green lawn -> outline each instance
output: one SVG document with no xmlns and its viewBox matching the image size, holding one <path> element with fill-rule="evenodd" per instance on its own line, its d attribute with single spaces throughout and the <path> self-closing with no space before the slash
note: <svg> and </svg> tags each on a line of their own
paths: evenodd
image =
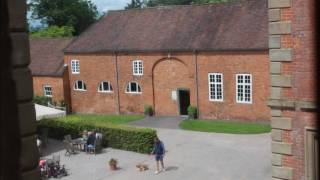
<svg viewBox="0 0 320 180">
<path fill-rule="evenodd" d="M 271 131 L 271 129 L 270 125 L 265 124 L 251 123 L 235 122 L 216 120 L 184 120 L 179 124 L 182 129 L 189 130 L 205 132 L 225 133 L 234 134 L 253 134 L 266 133 Z"/>
<path fill-rule="evenodd" d="M 139 115 L 102 115 L 84 114 L 77 114 L 75 115 L 67 115 L 66 117 L 58 118 L 59 120 L 76 121 L 76 122 L 83 121 L 92 121 L 92 123 L 93 123 L 102 124 L 100 123 L 107 124 L 126 124 L 126 123 L 142 119 L 145 116 Z"/>
</svg>

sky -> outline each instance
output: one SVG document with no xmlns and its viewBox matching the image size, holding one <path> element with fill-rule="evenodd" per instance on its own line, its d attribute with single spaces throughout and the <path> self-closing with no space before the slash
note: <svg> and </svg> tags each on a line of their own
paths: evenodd
<svg viewBox="0 0 320 180">
<path fill-rule="evenodd" d="M 99 13 L 106 12 L 109 10 L 117 10 L 124 9 L 124 8 L 127 4 L 128 3 L 132 1 L 130 0 L 90 0 L 97 6 Z M 42 25 L 39 20 L 29 20 L 30 26 L 31 25 L 33 27 L 37 27 L 42 26 Z M 31 19 L 29 18 L 31 14 L 29 11 L 27 15 L 28 17 L 28 19 Z"/>
<path fill-rule="evenodd" d="M 115 10 L 124 9 L 124 7 L 132 0 L 90 0 L 95 4 L 96 4 L 97 7 L 100 12 L 105 12 L 109 10 Z"/>
</svg>

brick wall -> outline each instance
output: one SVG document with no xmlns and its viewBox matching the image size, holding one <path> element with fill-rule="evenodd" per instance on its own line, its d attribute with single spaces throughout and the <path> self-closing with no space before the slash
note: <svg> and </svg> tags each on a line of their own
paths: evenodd
<svg viewBox="0 0 320 180">
<path fill-rule="evenodd" d="M 271 62 L 271 84 L 271 95 L 279 92 L 279 96 L 270 96 L 269 104 L 272 109 L 272 146 L 273 158 L 272 163 L 273 167 L 272 174 L 274 178 L 302 180 L 308 179 L 305 170 L 305 138 L 306 128 L 315 129 L 316 125 L 315 100 L 316 102 L 316 73 L 315 66 L 316 62 L 315 55 L 315 32 L 314 1 L 310 0 L 269 0 L 269 32 L 270 36 L 269 41 L 270 52 Z"/>
<path fill-rule="evenodd" d="M 95 55 L 91 56 L 87 55 L 79 55 L 75 56 L 65 55 L 65 62 L 68 66 L 69 77 L 70 83 L 71 100 L 72 108 L 73 112 L 84 113 L 116 113 L 117 111 L 116 107 L 117 91 L 115 71 L 114 59 L 112 55 Z M 97 92 L 100 81 L 109 81 L 112 85 L 113 89 L 113 93 L 99 93 Z M 72 59 L 76 59 L 80 60 L 80 74 L 72 74 L 70 68 L 71 67 L 70 60 Z M 74 91 L 74 84 L 77 80 L 81 80 L 85 82 L 88 91 Z"/>
<path fill-rule="evenodd" d="M 262 53 L 260 52 L 247 52 L 245 53 L 213 53 L 199 54 L 198 58 L 199 70 L 199 101 L 200 115 L 205 118 L 209 118 L 238 119 L 248 121 L 269 121 L 270 117 L 270 110 L 267 105 L 267 101 L 269 94 L 269 69 L 267 52 Z M 242 104 L 236 102 L 236 74 L 240 73 L 247 73 L 252 74 L 253 84 L 253 97 L 252 104 Z M 208 100 L 208 73 L 223 73 L 224 79 L 224 102 L 212 102 Z"/>
<path fill-rule="evenodd" d="M 46 85 L 51 86 L 52 90 L 52 99 L 58 103 L 62 100 L 64 100 L 64 87 L 63 78 L 61 77 L 49 77 L 37 76 L 33 76 L 33 84 L 34 94 L 40 96 L 44 96 L 44 88 L 42 88 Z"/>
<path fill-rule="evenodd" d="M 243 120 L 258 121 L 268 121 L 270 114 L 267 104 L 269 75 L 268 58 L 267 52 L 248 52 L 226 53 L 200 53 L 196 55 L 195 53 L 170 53 L 121 54 L 113 55 L 65 55 L 65 63 L 70 67 L 70 60 L 75 59 L 80 60 L 80 74 L 75 74 L 69 73 L 71 85 L 77 80 L 82 80 L 86 83 L 87 91 L 77 91 L 71 90 L 72 107 L 74 112 L 91 113 L 118 113 L 118 102 L 120 105 L 120 113 L 143 113 L 143 109 L 144 105 L 152 105 L 155 109 L 156 115 L 179 115 L 178 106 L 178 102 L 171 99 L 172 92 L 178 88 L 185 88 L 190 90 L 190 101 L 192 105 L 199 106 L 201 118 L 213 119 L 214 118 Z M 236 103 L 235 85 L 236 81 L 235 76 L 238 73 L 249 73 L 253 75 L 253 104 L 242 104 Z M 222 72 L 224 75 L 225 97 L 224 102 L 209 102 L 208 95 L 208 72 Z M 132 60 L 143 60 L 144 70 L 144 76 L 134 76 L 132 72 Z M 130 94 L 125 92 L 127 84 L 131 81 L 138 82 L 142 90 L 142 94 Z M 100 93 L 96 91 L 101 80 L 109 81 L 113 87 L 113 93 Z M 199 98 L 197 102 L 196 73 L 196 63 L 198 61 L 198 83 Z M 116 67 L 118 70 L 118 83 L 117 81 Z M 119 97 L 118 92 L 117 84 L 119 87 Z M 258 63 L 260 68 L 256 68 Z"/>
</svg>

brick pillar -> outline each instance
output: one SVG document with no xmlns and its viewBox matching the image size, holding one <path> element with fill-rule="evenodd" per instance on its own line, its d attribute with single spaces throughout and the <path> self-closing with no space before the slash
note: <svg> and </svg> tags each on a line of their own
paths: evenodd
<svg viewBox="0 0 320 180">
<path fill-rule="evenodd" d="M 268 104 L 271 108 L 271 122 L 272 130 L 271 134 L 272 142 L 272 177 L 274 180 L 279 179 L 284 179 L 288 180 L 292 179 L 301 180 L 307 179 L 305 169 L 305 138 L 306 128 L 310 128 L 315 129 L 315 124 L 316 120 L 315 111 L 316 89 L 315 85 L 316 77 L 314 66 L 316 61 L 314 47 L 314 31 L 315 27 L 312 23 L 314 19 L 312 0 L 268 0 L 269 16 L 269 48 L 270 70 L 270 95 Z"/>
<path fill-rule="evenodd" d="M 292 117 L 288 116 L 288 113 L 284 113 L 284 111 L 295 111 L 295 103 L 293 98 L 283 96 L 284 93 L 289 93 L 293 91 L 292 84 L 292 72 L 285 72 L 285 67 L 289 66 L 292 61 L 292 44 L 288 43 L 292 40 L 292 34 L 290 14 L 291 10 L 291 0 L 268 0 L 269 16 L 269 48 L 270 70 L 270 95 L 268 104 L 271 108 L 271 122 L 272 130 L 271 134 L 272 142 L 272 175 L 273 179 L 293 179 L 293 168 L 283 164 L 283 160 L 292 156 L 292 143 L 289 136 L 292 129 Z"/>
<path fill-rule="evenodd" d="M 39 155 L 36 143 L 36 124 L 35 111 L 34 106 L 32 102 L 33 95 L 32 80 L 31 73 L 28 67 L 30 62 L 29 47 L 29 39 L 27 31 L 26 14 L 26 8 L 27 8 L 25 0 L 8 0 L 9 16 L 10 26 L 10 34 L 12 42 L 12 58 L 11 60 L 13 68 L 13 79 L 15 83 L 16 87 L 16 91 L 18 106 L 18 116 L 20 125 L 21 147 L 21 153 L 20 157 L 21 161 L 22 179 L 25 180 L 35 180 L 40 179 L 39 173 L 38 166 Z"/>
</svg>

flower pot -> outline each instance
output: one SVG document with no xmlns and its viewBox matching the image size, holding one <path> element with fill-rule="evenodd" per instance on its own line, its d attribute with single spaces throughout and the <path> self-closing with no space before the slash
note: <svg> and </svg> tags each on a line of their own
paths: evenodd
<svg viewBox="0 0 320 180">
<path fill-rule="evenodd" d="M 114 171 L 117 170 L 117 165 L 115 164 L 110 164 L 109 166 L 110 170 Z"/>
</svg>

